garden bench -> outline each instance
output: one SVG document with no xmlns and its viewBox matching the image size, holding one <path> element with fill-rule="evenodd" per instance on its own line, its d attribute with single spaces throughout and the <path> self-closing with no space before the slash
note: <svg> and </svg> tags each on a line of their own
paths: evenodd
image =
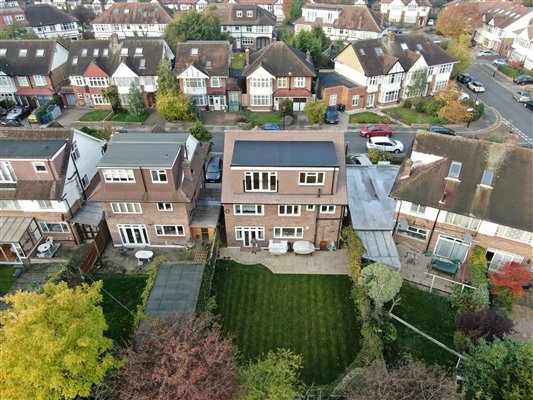
<svg viewBox="0 0 533 400">
<path fill-rule="evenodd" d="M 460 264 L 461 263 L 457 260 L 452 260 L 454 261 L 449 260 L 447 261 L 433 258 L 431 261 L 431 265 L 436 269 L 442 272 L 450 274 L 455 275 L 459 268 Z"/>
</svg>

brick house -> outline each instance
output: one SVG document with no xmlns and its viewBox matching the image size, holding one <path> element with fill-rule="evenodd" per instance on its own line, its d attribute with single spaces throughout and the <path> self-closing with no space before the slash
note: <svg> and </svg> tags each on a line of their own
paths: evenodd
<svg viewBox="0 0 533 400">
<path fill-rule="evenodd" d="M 254 4 L 266 10 L 271 13 L 276 17 L 277 21 L 283 21 L 287 17 L 284 13 L 284 0 L 224 0 L 224 2 L 231 4 L 241 4 L 239 5 L 248 4 Z M 290 0 L 285 0 L 285 2 L 290 2 Z"/>
<path fill-rule="evenodd" d="M 2 1 L 0 4 L 0 29 L 3 29 L 10 25 L 16 24 L 24 26 L 28 26 L 28 22 L 26 18 L 24 9 L 20 6 L 18 1 Z"/>
<path fill-rule="evenodd" d="M 201 11 L 206 8 L 211 4 L 216 2 L 213 0 L 159 0 L 160 4 L 176 12 L 183 12 L 192 10 Z"/>
<path fill-rule="evenodd" d="M 127 108 L 130 85 L 134 81 L 139 87 L 143 95 L 146 107 L 151 107 L 155 104 L 157 88 L 157 70 L 162 59 L 173 60 L 173 54 L 164 40 L 160 39 L 127 39 L 119 41 L 117 35 L 112 35 L 111 40 L 88 40 L 73 42 L 70 47 L 68 60 L 65 70 L 65 76 L 69 77 L 71 87 L 63 89 L 67 104 L 71 105 L 101 108 L 112 108 L 101 96 L 102 90 L 106 89 L 111 85 L 116 85 L 120 95 L 122 105 Z"/>
<path fill-rule="evenodd" d="M 237 4 L 217 3 L 215 13 L 220 20 L 221 31 L 231 34 L 233 48 L 237 50 L 242 49 L 260 49 L 273 42 L 275 35 L 274 29 L 276 24 L 276 16 L 255 4 Z"/>
<path fill-rule="evenodd" d="M 132 2 L 124 2 L 122 3 L 115 3 L 109 8 L 95 18 L 91 23 L 94 33 L 96 39 L 109 39 L 113 33 L 116 33 L 120 39 L 131 37 L 156 37 L 160 38 L 164 37 L 164 33 L 166 26 L 172 22 L 172 18 L 166 10 L 157 2 L 146 3 Z"/>
<path fill-rule="evenodd" d="M 346 176 L 344 150 L 344 133 L 339 131 L 294 131 L 272 132 L 226 131 L 224 148 L 225 162 L 223 166 L 222 201 L 228 247 L 250 247 L 252 238 L 256 239 L 260 247 L 267 247 L 270 239 L 305 240 L 313 243 L 318 248 L 333 242 L 337 244 L 347 203 Z"/>
<path fill-rule="evenodd" d="M 34 101 L 39 105 L 44 104 L 57 94 L 65 79 L 63 74 L 68 56 L 68 50 L 56 41 L 50 40 L 0 40 L 0 97 L 13 100 L 20 104 L 30 104 Z"/>
<path fill-rule="evenodd" d="M 529 25 L 528 27 L 523 29 L 517 33 L 512 45 L 512 52 L 510 56 L 510 60 L 517 61 L 523 64 L 524 69 L 533 69 L 533 25 Z"/>
<path fill-rule="evenodd" d="M 429 133 L 418 133 L 413 144 L 411 154 L 401 167 L 390 194 L 397 202 L 397 217 L 394 237 L 397 243 L 405 243 L 422 251 L 429 250 L 436 256 L 451 260 L 465 261 L 473 245 L 479 245 L 485 248 L 490 270 L 497 270 L 505 263 L 513 261 L 531 266 L 533 248 L 533 151 L 516 146 Z"/>
<path fill-rule="evenodd" d="M 198 141 L 189 134 L 163 133 L 153 134 L 138 133 L 116 134 L 110 141 L 108 149 L 98 165 L 99 183 L 90 200 L 100 202 L 105 211 L 107 224 L 115 247 L 158 246 L 156 247 L 182 247 L 193 239 L 191 223 L 197 208 L 197 200 L 204 181 L 204 165 L 209 145 Z"/>
<path fill-rule="evenodd" d="M 317 86 L 317 97 L 326 101 L 328 106 L 335 106 L 339 104 L 345 105 L 345 110 L 349 112 L 365 108 L 364 98 L 365 100 L 366 89 L 365 87 L 354 82 L 333 70 L 320 70 L 318 75 Z"/>
<path fill-rule="evenodd" d="M 28 26 L 31 27 L 38 37 L 42 39 L 55 39 L 61 37 L 73 40 L 77 40 L 81 37 L 79 21 L 71 15 L 64 12 L 53 6 L 45 4 L 28 4 L 25 9 Z"/>
<path fill-rule="evenodd" d="M 192 97 L 197 107 L 205 107 L 214 111 L 226 110 L 228 104 L 227 93 L 229 77 L 229 72 L 232 56 L 231 44 L 226 41 L 189 41 L 184 43 L 178 43 L 176 51 L 176 61 L 174 70 L 178 77 L 181 89 L 184 93 Z M 237 92 L 237 97 L 232 97 L 233 102 L 240 102 L 240 92 Z"/>
<path fill-rule="evenodd" d="M 384 20 L 391 24 L 406 25 L 426 26 L 432 7 L 430 0 L 380 0 L 380 12 L 384 18 Z"/>
<path fill-rule="evenodd" d="M 334 71 L 339 75 L 357 84 L 366 88 L 365 99 L 358 99 L 366 108 L 394 104 L 404 99 L 419 96 L 433 95 L 448 86 L 453 65 L 459 61 L 449 55 L 439 46 L 430 41 L 424 35 L 396 35 L 390 32 L 388 36 L 378 39 L 358 40 L 346 46 L 336 57 Z M 427 76 L 426 85 L 417 92 L 413 87 L 420 76 Z M 323 97 L 327 104 L 339 103 L 332 94 L 333 98 Z"/>
<path fill-rule="evenodd" d="M 293 110 L 302 112 L 306 103 L 313 100 L 312 87 L 312 81 L 316 75 L 311 56 L 289 46 L 282 41 L 277 41 L 258 51 L 251 54 L 246 51 L 246 65 L 241 74 L 246 78 L 246 89 L 249 108 L 254 111 L 267 111 L 279 109 L 279 101 L 287 98 L 293 101 Z"/>
<path fill-rule="evenodd" d="M 83 239 L 84 227 L 75 222 L 75 216 L 85 204 L 90 183 L 96 173 L 96 165 L 102 156 L 104 142 L 77 130 L 48 128 L 42 129 L 14 128 L 1 128 L 0 133 L 0 223 L 3 227 L 0 231 L 0 263 L 22 263 L 34 256 L 33 251 L 44 238 L 52 236 L 55 241 L 71 244 L 79 244 Z"/>
</svg>

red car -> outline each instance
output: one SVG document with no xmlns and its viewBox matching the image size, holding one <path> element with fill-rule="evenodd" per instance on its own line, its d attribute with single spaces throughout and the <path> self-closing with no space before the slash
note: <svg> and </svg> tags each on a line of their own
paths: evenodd
<svg viewBox="0 0 533 400">
<path fill-rule="evenodd" d="M 360 132 L 360 136 L 367 138 L 378 136 L 382 137 L 384 136 L 391 137 L 393 133 L 391 129 L 388 125 L 384 124 L 374 124 L 376 125 L 371 125 L 361 129 Z"/>
</svg>

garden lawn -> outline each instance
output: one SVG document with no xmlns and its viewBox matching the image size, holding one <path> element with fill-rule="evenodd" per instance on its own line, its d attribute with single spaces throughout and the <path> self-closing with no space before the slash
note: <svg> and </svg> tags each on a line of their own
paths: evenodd
<svg viewBox="0 0 533 400">
<path fill-rule="evenodd" d="M 305 384 L 326 384 L 336 380 L 354 360 L 360 347 L 353 302 L 350 296 L 351 283 L 347 276 L 316 275 L 291 275 L 281 274 L 275 275 L 263 265 L 241 265 L 231 261 L 219 261 L 216 267 L 213 287 L 217 303 L 217 310 L 221 314 L 224 331 L 235 335 L 235 343 L 246 359 L 253 359 L 270 350 L 281 348 L 289 348 L 294 352 L 303 356 L 303 368 L 300 372 Z"/>
<path fill-rule="evenodd" d="M 109 110 L 96 110 L 88 112 L 87 113 L 81 116 L 79 120 L 85 122 L 97 122 L 102 121 L 112 112 Z"/>
<path fill-rule="evenodd" d="M 398 296 L 401 300 L 399 304 L 394 308 L 393 313 L 407 322 L 448 346 L 454 350 L 453 338 L 455 327 L 455 312 L 451 307 L 448 299 L 439 295 L 422 290 L 404 281 L 402 288 Z M 391 361 L 398 361 L 402 353 L 411 353 L 414 358 L 432 364 L 439 364 L 448 368 L 454 368 L 458 358 L 397 321 L 393 321 L 398 333 L 398 338 L 393 347 L 392 354 L 387 357 Z"/>
<path fill-rule="evenodd" d="M 147 120 L 149 116 L 147 112 L 139 117 L 135 115 L 131 114 L 127 112 L 121 112 L 119 113 L 118 113 L 112 117 L 112 121 L 119 122 L 143 122 Z"/>
<path fill-rule="evenodd" d="M 372 112 L 368 112 L 364 111 L 366 112 L 355 113 L 357 114 L 351 114 L 349 117 L 349 123 L 368 123 L 370 124 L 375 123 L 380 123 L 382 117 L 379 115 Z"/>
<path fill-rule="evenodd" d="M 147 279 L 147 275 L 100 274 L 94 277 L 95 280 L 103 280 L 104 283 L 103 288 L 121 303 L 134 313 L 137 313 L 137 307 L 141 302 L 141 295 L 146 285 Z M 102 292 L 103 298 L 102 305 L 106 321 L 109 329 L 105 332 L 106 336 L 112 339 L 119 345 L 124 347 L 128 344 L 133 333 L 133 315 L 131 314 L 119 304 L 106 292 Z"/>
<path fill-rule="evenodd" d="M 236 69 L 243 69 L 245 65 L 245 54 L 243 53 L 234 53 L 231 65 L 231 68 Z"/>
<path fill-rule="evenodd" d="M 0 266 L 0 292 L 3 296 L 11 289 L 16 280 L 14 274 L 16 267 L 8 265 Z"/>
<path fill-rule="evenodd" d="M 252 122 L 258 125 L 260 125 L 270 123 L 281 123 L 281 117 L 280 113 L 256 113 L 248 112 L 244 115 L 247 121 Z"/>
<path fill-rule="evenodd" d="M 389 116 L 394 119 L 398 119 L 407 124 L 432 124 L 435 118 L 427 114 L 421 113 L 411 109 L 403 107 L 393 107 L 395 108 L 384 109 L 383 112 Z"/>
</svg>

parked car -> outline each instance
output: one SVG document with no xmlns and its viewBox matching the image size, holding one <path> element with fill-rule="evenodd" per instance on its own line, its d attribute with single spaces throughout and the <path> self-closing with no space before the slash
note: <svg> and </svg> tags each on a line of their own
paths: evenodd
<svg viewBox="0 0 533 400">
<path fill-rule="evenodd" d="M 503 65 L 507 65 L 508 63 L 509 62 L 505 59 L 497 59 L 492 61 L 493 65 L 498 66 Z"/>
<path fill-rule="evenodd" d="M 524 107 L 528 108 L 529 110 L 533 111 L 533 101 L 529 100 L 531 101 L 528 101 L 524 103 Z"/>
<path fill-rule="evenodd" d="M 427 25 L 429 26 L 433 26 L 435 22 L 435 20 L 430 18 L 429 20 L 428 18 Z"/>
<path fill-rule="evenodd" d="M 431 132 L 443 134 L 448 135 L 456 136 L 456 132 L 453 130 L 444 126 L 434 125 L 435 126 L 430 126 L 428 130 Z"/>
<path fill-rule="evenodd" d="M 457 81 L 461 83 L 466 84 L 472 81 L 473 79 L 473 77 L 469 74 L 467 73 L 463 73 L 465 74 L 459 74 L 457 77 Z"/>
<path fill-rule="evenodd" d="M 533 77 L 525 75 L 521 75 L 514 79 L 513 80 L 514 83 L 520 85 L 524 85 L 533 84 Z"/>
<path fill-rule="evenodd" d="M 205 176 L 205 182 L 221 182 L 222 176 L 222 158 L 217 156 L 212 156 L 208 163 Z"/>
<path fill-rule="evenodd" d="M 481 50 L 476 53 L 476 57 L 483 57 L 495 55 L 496 54 L 492 51 L 490 50 Z"/>
<path fill-rule="evenodd" d="M 463 92 L 461 91 L 458 96 L 458 99 L 461 101 L 466 101 L 470 99 L 470 95 L 465 92 Z"/>
<path fill-rule="evenodd" d="M 266 130 L 281 130 L 281 128 L 279 124 L 273 123 L 266 123 L 268 124 L 263 124 L 261 127 L 261 129 Z"/>
<path fill-rule="evenodd" d="M 403 143 L 397 140 L 394 140 L 388 137 L 381 136 L 383 137 L 370 137 L 366 144 L 367 149 L 371 149 L 374 148 L 397 154 L 402 152 L 404 149 Z"/>
<path fill-rule="evenodd" d="M 362 128 L 359 133 L 361 137 L 370 138 L 368 137 L 377 136 L 384 136 L 391 137 L 393 133 L 389 125 L 385 124 L 374 124 L 376 125 L 372 125 Z"/>
<path fill-rule="evenodd" d="M 31 111 L 29 107 L 25 106 L 17 106 L 8 111 L 8 112 L 5 118 L 6 120 L 21 119 L 25 118 L 29 115 Z"/>
<path fill-rule="evenodd" d="M 325 118 L 325 122 L 328 124 L 338 124 L 339 122 L 339 114 L 335 106 L 329 106 L 327 109 Z"/>
<path fill-rule="evenodd" d="M 526 102 L 530 100 L 530 95 L 528 92 L 524 91 L 519 91 L 515 93 L 514 93 L 512 97 L 518 102 L 521 103 Z"/>
<path fill-rule="evenodd" d="M 484 92 L 485 92 L 485 88 L 481 82 L 479 81 L 473 81 L 468 83 L 468 88 L 474 92 L 479 92 L 477 93 Z"/>
</svg>

